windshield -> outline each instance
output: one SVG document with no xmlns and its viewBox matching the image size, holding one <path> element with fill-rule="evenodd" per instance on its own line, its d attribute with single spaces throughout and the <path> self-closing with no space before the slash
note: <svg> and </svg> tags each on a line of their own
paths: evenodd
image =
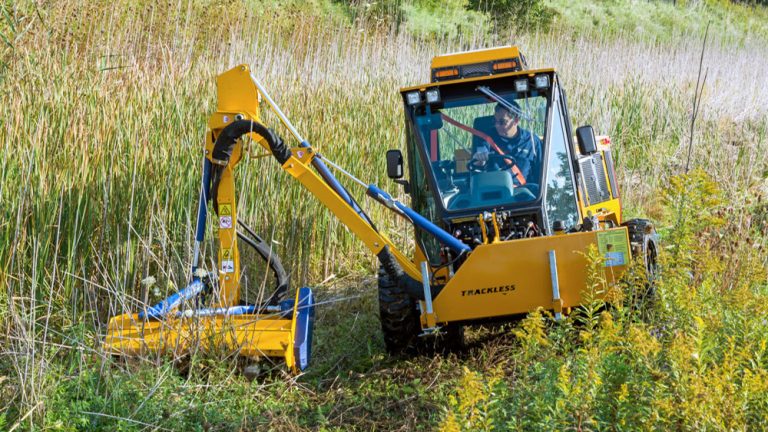
<svg viewBox="0 0 768 432">
<path fill-rule="evenodd" d="M 543 144 L 545 138 L 548 98 L 534 93 L 528 97 L 516 98 L 517 92 L 486 93 L 480 88 L 474 96 L 446 101 L 441 109 L 415 116 L 416 125 L 426 152 L 443 207 L 449 211 L 457 211 L 476 208 L 489 208 L 533 202 L 539 197 L 542 174 Z"/>
</svg>

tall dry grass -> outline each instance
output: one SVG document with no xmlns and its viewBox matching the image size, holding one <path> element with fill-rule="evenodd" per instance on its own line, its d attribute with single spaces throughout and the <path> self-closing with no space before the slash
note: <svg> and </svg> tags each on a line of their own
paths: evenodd
<svg viewBox="0 0 768 432">
<path fill-rule="evenodd" d="M 87 2 L 76 0 L 56 4 L 25 2 L 4 4 L 3 30 L 8 40 L 0 52 L 0 119 L 2 124 L 0 172 L 0 326 L 4 339 L 2 351 L 4 407 L 17 419 L 43 421 L 44 400 L 63 372 L 101 359 L 98 348 L 107 318 L 167 295 L 186 280 L 191 256 L 201 151 L 207 116 L 215 109 L 214 76 L 238 63 L 249 63 L 305 136 L 323 153 L 359 177 L 400 193 L 384 176 L 383 151 L 404 146 L 399 87 L 427 80 L 429 59 L 436 54 L 514 42 L 522 47 L 532 66 L 556 66 L 567 89 L 574 123 L 589 124 L 613 137 L 625 205 L 630 215 L 661 215 L 659 192 L 685 164 L 691 104 L 701 46 L 700 35 L 658 46 L 633 40 L 632 35 L 604 40 L 564 34 L 477 36 L 462 40 L 420 41 L 385 27 L 348 24 L 290 9 L 237 8 L 238 2 L 208 5 L 197 2 Z M 708 77 L 694 143 L 693 163 L 721 182 L 730 204 L 737 207 L 764 185 L 768 89 L 766 85 L 768 49 L 762 44 L 733 46 L 714 41 L 705 48 Z M 239 215 L 275 244 L 295 283 L 312 285 L 333 276 L 369 272 L 373 262 L 359 242 L 269 159 L 247 161 L 239 167 Z M 382 210 L 366 204 L 373 218 L 386 227 L 397 243 L 408 249 L 411 231 Z M 151 275 L 159 281 L 154 290 L 144 290 L 139 282 Z M 209 243 L 205 256 L 210 262 L 214 248 Z M 265 120 L 276 126 L 275 118 L 265 112 Z"/>
</svg>

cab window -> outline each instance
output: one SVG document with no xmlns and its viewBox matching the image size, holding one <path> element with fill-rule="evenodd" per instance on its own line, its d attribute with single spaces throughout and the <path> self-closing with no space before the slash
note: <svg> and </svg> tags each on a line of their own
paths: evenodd
<svg viewBox="0 0 768 432">
<path fill-rule="evenodd" d="M 501 92 L 497 94 L 507 103 L 501 103 L 480 95 L 445 101 L 443 108 L 415 116 L 416 129 L 428 160 L 429 174 L 433 177 L 442 206 L 449 212 L 473 209 L 487 209 L 533 202 L 540 196 L 543 158 L 548 98 L 543 95 L 532 94 L 527 97 L 520 97 L 514 92 Z M 479 152 L 486 152 L 485 161 L 475 155 Z"/>
<path fill-rule="evenodd" d="M 564 121 L 559 98 L 553 109 L 552 124 L 550 138 L 546 178 L 546 196 L 545 203 L 550 231 L 555 221 L 559 220 L 564 222 L 566 230 L 578 223 L 578 209 L 575 195 L 571 161 L 568 152 L 568 142 L 566 136 Z"/>
</svg>

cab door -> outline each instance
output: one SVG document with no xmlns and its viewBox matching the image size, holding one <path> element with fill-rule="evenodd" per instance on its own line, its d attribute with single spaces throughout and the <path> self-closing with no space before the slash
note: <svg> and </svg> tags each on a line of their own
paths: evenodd
<svg viewBox="0 0 768 432">
<path fill-rule="evenodd" d="M 573 149 L 568 135 L 567 118 L 563 97 L 558 84 L 556 80 L 556 86 L 553 90 L 554 96 L 553 108 L 547 141 L 546 163 L 545 167 L 544 210 L 547 234 L 552 234 L 555 221 L 563 221 L 566 231 L 581 222 L 576 192 L 576 183 L 573 162 Z"/>
</svg>

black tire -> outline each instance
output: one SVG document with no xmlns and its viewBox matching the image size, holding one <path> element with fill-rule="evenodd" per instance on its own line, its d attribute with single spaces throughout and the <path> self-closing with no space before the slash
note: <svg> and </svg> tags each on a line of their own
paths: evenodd
<svg viewBox="0 0 768 432">
<path fill-rule="evenodd" d="M 391 354 L 401 354 L 415 347 L 421 327 L 416 301 L 400 288 L 397 282 L 392 280 L 388 273 L 381 267 L 378 273 L 379 302 L 380 320 L 386 349 Z"/>
<path fill-rule="evenodd" d="M 627 227 L 633 256 L 636 260 L 641 258 L 646 280 L 647 294 L 653 295 L 654 291 L 654 283 L 659 271 L 658 264 L 658 236 L 652 222 L 646 219 L 633 219 L 621 224 Z"/>
<path fill-rule="evenodd" d="M 465 334 L 465 326 L 457 324 L 448 324 L 441 328 L 440 334 L 435 337 L 434 348 L 437 351 L 445 354 L 453 352 L 459 352 L 464 351 L 467 347 L 467 342 Z"/>
</svg>

